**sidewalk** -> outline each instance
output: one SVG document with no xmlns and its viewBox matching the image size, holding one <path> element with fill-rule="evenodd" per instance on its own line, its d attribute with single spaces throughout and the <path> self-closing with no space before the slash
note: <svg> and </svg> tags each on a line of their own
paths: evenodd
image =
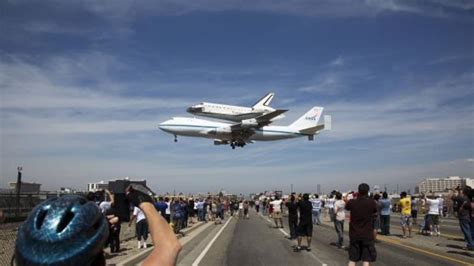
<svg viewBox="0 0 474 266">
<path fill-rule="evenodd" d="M 382 243 L 399 246 L 408 249 L 426 254 L 430 256 L 437 257 L 456 263 L 464 265 L 474 265 L 474 251 L 468 251 L 461 249 L 465 246 L 465 242 L 463 238 L 447 236 L 443 236 L 443 233 L 440 237 L 434 236 L 425 236 L 418 233 L 418 228 L 412 232 L 412 238 L 402 238 L 402 231 L 401 226 L 391 226 L 390 228 L 391 236 L 386 236 L 378 235 L 376 239 Z M 334 229 L 334 224 L 330 222 L 328 217 L 321 217 L 322 226 L 329 227 Z M 349 221 L 347 218 L 344 224 L 344 231 L 348 233 L 349 229 Z M 347 238 L 345 242 L 349 242 Z"/>
<path fill-rule="evenodd" d="M 109 248 L 104 249 L 107 265 L 135 265 L 146 257 L 153 249 L 152 241 L 150 235 L 147 241 L 148 248 L 144 249 L 137 249 L 137 241 L 135 237 L 135 231 L 134 226 L 128 228 L 128 225 L 122 226 L 121 237 L 123 232 L 123 238 L 121 238 L 120 251 L 119 253 L 111 254 Z M 178 239 L 201 226 L 206 223 L 202 222 L 197 222 L 196 224 L 190 225 L 185 229 L 181 230 L 182 234 L 177 234 Z"/>
</svg>

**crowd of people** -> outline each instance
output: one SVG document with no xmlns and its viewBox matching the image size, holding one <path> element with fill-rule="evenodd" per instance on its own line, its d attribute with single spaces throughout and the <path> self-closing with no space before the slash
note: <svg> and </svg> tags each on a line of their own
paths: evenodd
<svg viewBox="0 0 474 266">
<path fill-rule="evenodd" d="M 281 218 L 284 206 L 288 217 L 289 239 L 296 239 L 295 251 L 299 253 L 302 249 L 311 250 L 311 242 L 313 225 L 321 225 L 321 215 L 325 215 L 334 226 L 337 238 L 335 245 L 339 248 L 348 250 L 350 265 L 354 265 L 359 261 L 363 261 L 365 265 L 376 260 L 376 251 L 375 246 L 378 234 L 389 236 L 391 227 L 390 220 L 394 211 L 400 212 L 400 225 L 402 233 L 401 238 L 413 238 L 414 226 L 418 226 L 418 234 L 428 236 L 441 236 L 440 219 L 449 215 L 449 207 L 446 207 L 446 201 L 451 201 L 452 207 L 452 214 L 458 218 L 460 227 L 466 242 L 465 250 L 474 250 L 474 205 L 473 198 L 474 190 L 469 187 L 453 189 L 448 196 L 432 193 L 428 195 L 422 193 L 418 196 L 409 195 L 405 192 L 400 193 L 399 197 L 391 197 L 385 192 L 369 193 L 369 186 L 365 184 L 360 184 L 356 192 L 341 193 L 335 190 L 325 197 L 321 197 L 317 194 L 299 194 L 293 193 L 288 197 L 282 200 L 278 195 L 268 196 L 261 195 L 256 202 L 256 212 L 274 219 L 276 228 L 283 228 Z M 344 223 L 349 220 L 349 247 L 344 246 Z M 307 246 L 301 246 L 304 238 Z"/>
<path fill-rule="evenodd" d="M 176 196 L 160 196 L 154 204 L 155 208 L 165 219 L 173 230 L 175 234 L 180 234 L 184 235 L 183 229 L 184 229 L 198 222 L 212 222 L 216 224 L 221 224 L 226 215 L 234 216 L 245 219 L 249 218 L 248 211 L 251 203 L 247 200 L 228 199 L 228 197 L 208 195 L 196 197 L 187 197 L 183 195 Z M 135 219 L 136 221 L 136 235 L 138 243 L 138 248 L 147 248 L 146 242 L 148 233 L 146 218 L 141 213 L 139 208 L 134 208 L 132 216 L 129 223 L 130 226 Z M 115 251 L 111 249 L 113 253 Z"/>
<path fill-rule="evenodd" d="M 261 195 L 248 199 L 208 195 L 188 198 L 183 195 L 153 198 L 145 191 L 131 187 L 126 191 L 126 197 L 133 207 L 128 225 L 135 224 L 138 249 L 148 247 L 147 241 L 149 234 L 155 248 L 142 265 L 152 264 L 158 261 L 174 263 L 181 248 L 176 236 L 185 228 L 197 222 L 213 222 L 219 225 L 226 216 L 234 216 L 240 219 L 249 219 L 249 208 L 254 208 L 257 213 L 273 218 L 276 228 L 284 228 L 283 213 L 287 212 L 289 231 L 289 239 L 296 240 L 294 252 L 311 251 L 311 247 L 314 225 L 322 225 L 322 215 L 334 225 L 337 248 L 348 250 L 349 265 L 354 265 L 361 260 L 365 266 L 377 259 L 376 245 L 378 233 L 387 236 L 391 234 L 390 220 L 394 211 L 400 212 L 400 224 L 403 238 L 413 238 L 414 225 L 419 226 L 419 233 L 428 236 L 441 236 L 440 217 L 446 216 L 445 205 L 446 198 L 436 194 L 412 196 L 405 192 L 400 193 L 399 197 L 391 197 L 386 193 L 369 193 L 369 185 L 361 183 L 356 192 L 342 193 L 336 190 L 325 196 L 305 193 L 301 194 L 293 193 L 287 197 L 277 194 L 270 196 Z M 15 255 L 18 262 L 28 262 L 33 259 L 37 259 L 46 264 L 50 263 L 47 257 L 28 258 L 29 247 L 42 243 L 40 238 L 62 237 L 57 233 L 68 228 L 95 234 L 90 237 L 95 241 L 85 241 L 80 244 L 88 247 L 76 247 L 95 260 L 104 261 L 103 251 L 98 252 L 98 246 L 104 247 L 108 244 L 112 253 L 120 251 L 120 233 L 122 224 L 119 218 L 112 193 L 106 190 L 104 199 L 97 203 L 91 195 L 84 197 L 68 195 L 55 200 L 49 200 L 39 205 L 21 227 L 18 233 L 17 248 Z M 474 190 L 468 187 L 454 191 L 448 198 L 453 204 L 453 208 L 466 242 L 466 250 L 474 250 Z M 70 216 L 87 214 L 93 218 L 90 222 L 76 225 Z M 49 232 L 47 227 L 42 228 L 42 223 L 49 223 L 48 219 L 61 219 L 56 232 Z M 349 220 L 349 246 L 344 245 L 344 225 Z M 67 256 L 59 258 L 59 260 L 68 260 Z M 103 218 L 106 222 L 106 226 L 100 223 Z M 87 209 L 87 211 L 81 212 L 75 209 Z M 103 214 L 97 216 L 95 209 Z M 81 260 L 78 256 L 70 259 Z M 45 213 L 56 213 L 48 216 Z M 73 208 L 77 214 L 72 213 Z"/>
</svg>

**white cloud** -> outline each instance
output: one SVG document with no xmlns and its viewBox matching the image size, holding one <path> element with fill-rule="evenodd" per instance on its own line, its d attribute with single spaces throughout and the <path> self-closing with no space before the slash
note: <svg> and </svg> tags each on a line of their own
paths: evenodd
<svg viewBox="0 0 474 266">
<path fill-rule="evenodd" d="M 341 56 L 338 57 L 329 63 L 330 66 L 335 66 L 333 67 L 342 66 L 345 64 L 345 59 Z"/>
</svg>

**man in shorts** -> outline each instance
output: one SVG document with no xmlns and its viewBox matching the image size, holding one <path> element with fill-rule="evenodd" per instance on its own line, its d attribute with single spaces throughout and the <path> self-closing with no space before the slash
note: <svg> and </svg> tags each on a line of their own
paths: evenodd
<svg viewBox="0 0 474 266">
<path fill-rule="evenodd" d="M 297 229 L 297 234 L 298 236 L 297 241 L 297 245 L 293 251 L 298 252 L 303 248 L 301 248 L 302 238 L 305 237 L 307 243 L 306 250 L 311 252 L 311 241 L 313 229 L 312 218 L 312 205 L 309 199 L 309 194 L 303 194 L 303 200 L 298 202 L 298 207 L 300 214 L 299 219 L 299 223 Z"/>
<path fill-rule="evenodd" d="M 363 261 L 364 266 L 376 261 L 376 257 L 377 255 L 375 247 L 373 229 L 374 231 L 373 223 L 374 219 L 377 214 L 377 206 L 375 201 L 368 197 L 369 185 L 363 183 L 358 186 L 358 198 L 349 201 L 346 205 L 346 210 L 351 211 L 351 218 L 349 226 L 349 235 L 350 241 L 349 252 L 349 266 L 355 266 L 358 261 Z"/>
<path fill-rule="evenodd" d="M 408 230 L 408 237 L 411 237 L 412 229 L 411 218 L 411 202 L 410 198 L 407 197 L 407 193 L 403 191 L 400 195 L 400 199 L 399 203 L 401 211 L 401 225 L 403 233 L 403 238 L 407 238 L 406 234 Z"/>
<path fill-rule="evenodd" d="M 270 204 L 271 205 L 273 209 L 272 218 L 274 219 L 276 228 L 283 228 L 282 216 L 281 207 L 282 203 L 282 199 L 281 201 L 278 196 L 279 195 L 275 196 L 275 200 L 271 201 Z"/>
<path fill-rule="evenodd" d="M 429 197 L 425 199 L 428 206 L 428 221 L 430 233 L 431 236 L 435 234 L 440 237 L 439 222 L 439 209 L 440 211 L 439 202 L 440 204 L 439 199 L 438 199 L 433 196 Z"/>
</svg>

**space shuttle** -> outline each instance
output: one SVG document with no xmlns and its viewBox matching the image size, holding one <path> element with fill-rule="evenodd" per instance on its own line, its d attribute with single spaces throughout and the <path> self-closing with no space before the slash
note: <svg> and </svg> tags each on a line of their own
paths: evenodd
<svg viewBox="0 0 474 266">
<path fill-rule="evenodd" d="M 236 122 L 246 121 L 257 118 L 270 113 L 274 113 L 279 110 L 277 110 L 269 106 L 275 94 L 272 91 L 263 97 L 258 101 L 251 107 L 238 106 L 204 102 L 198 104 L 187 108 L 187 112 L 197 116 L 201 116 L 231 121 Z M 284 117 L 281 111 L 280 114 L 271 118 L 272 121 L 280 119 Z"/>
</svg>

